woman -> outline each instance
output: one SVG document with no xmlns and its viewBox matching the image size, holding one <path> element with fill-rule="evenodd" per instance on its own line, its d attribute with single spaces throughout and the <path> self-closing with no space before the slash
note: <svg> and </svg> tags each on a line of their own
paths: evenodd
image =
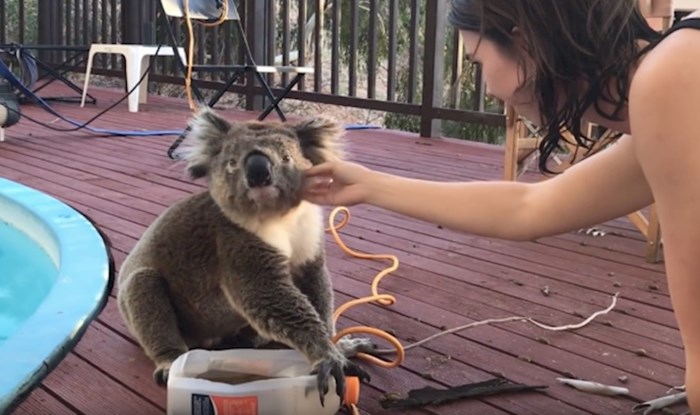
<svg viewBox="0 0 700 415">
<path fill-rule="evenodd" d="M 475 63 L 480 61 L 489 93 L 515 107 L 517 112 L 548 130 L 542 142 L 540 167 L 544 170 L 546 158 L 560 144 L 559 126 L 564 126 L 575 134 L 578 144 L 589 146 L 578 127 L 582 119 L 625 133 L 616 144 L 581 161 L 563 173 L 534 184 L 501 181 L 458 183 L 446 183 L 410 179 L 374 171 L 350 162 L 327 163 L 308 169 L 309 184 L 306 199 L 316 203 L 330 205 L 370 204 L 472 234 L 511 240 L 527 240 L 572 231 L 617 218 L 656 202 L 664 243 L 665 261 L 669 286 L 686 353 L 686 386 L 692 413 L 700 412 L 700 226 L 693 225 L 700 206 L 700 129 L 696 123 L 700 106 L 700 11 L 691 15 L 662 36 L 652 30 L 637 8 L 637 0 L 453 0 L 449 21 L 460 30 L 467 53 Z M 594 194 L 616 197 L 590 197 Z M 460 209 L 441 209 L 451 205 Z"/>
</svg>

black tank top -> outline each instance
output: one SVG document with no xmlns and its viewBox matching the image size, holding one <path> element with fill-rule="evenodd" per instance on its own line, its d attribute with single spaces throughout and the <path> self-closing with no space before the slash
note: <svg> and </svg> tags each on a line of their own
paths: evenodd
<svg viewBox="0 0 700 415">
<path fill-rule="evenodd" d="M 662 41 L 670 35 L 675 32 L 681 29 L 687 28 L 700 30 L 700 17 L 692 17 L 683 19 L 676 22 L 659 36 L 658 38 L 652 41 L 641 50 L 639 54 L 643 55 L 650 50 L 658 45 Z"/>
<path fill-rule="evenodd" d="M 666 37 L 672 33 L 680 29 L 687 28 L 691 28 L 695 29 L 700 30 L 700 17 L 694 17 L 692 18 L 688 18 L 680 20 L 675 23 L 668 29 L 664 32 L 662 38 Z"/>
</svg>

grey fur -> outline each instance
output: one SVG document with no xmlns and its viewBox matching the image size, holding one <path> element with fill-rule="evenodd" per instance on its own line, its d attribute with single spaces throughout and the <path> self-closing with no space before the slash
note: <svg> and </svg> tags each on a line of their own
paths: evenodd
<svg viewBox="0 0 700 415">
<path fill-rule="evenodd" d="M 205 107 L 192 119 L 190 136 L 194 144 L 188 151 L 187 170 L 193 178 L 207 177 L 209 190 L 186 198 L 167 208 L 149 227 L 125 260 L 119 272 L 118 301 L 120 311 L 129 329 L 155 365 L 154 378 L 159 384 L 166 384 L 169 367 L 178 356 L 193 348 L 212 348 L 234 338 L 232 347 L 255 346 L 271 341 L 297 349 L 307 357 L 318 376 L 322 403 L 330 374 L 335 377 L 338 393 L 342 396 L 344 371 L 368 379 L 367 373 L 347 360 L 358 351 L 369 352 L 375 347 L 368 339 L 344 339 L 336 346 L 330 341 L 336 330 L 332 322 L 333 292 L 325 259 L 322 209 L 302 200 L 303 170 L 312 164 L 343 156 L 338 144 L 342 128 L 330 120 L 319 118 L 295 124 L 264 122 L 230 123 Z M 269 162 L 270 185 L 263 189 L 250 187 L 251 168 L 245 156 L 253 153 L 263 154 Z"/>
</svg>

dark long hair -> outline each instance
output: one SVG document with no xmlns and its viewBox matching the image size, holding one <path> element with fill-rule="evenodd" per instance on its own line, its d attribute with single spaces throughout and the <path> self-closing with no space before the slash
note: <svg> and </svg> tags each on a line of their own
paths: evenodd
<svg viewBox="0 0 700 415">
<path fill-rule="evenodd" d="M 483 38 L 492 40 L 504 51 L 517 57 L 524 71 L 523 54 L 527 54 L 535 63 L 535 74 L 527 74 L 533 85 L 542 120 L 531 120 L 543 123 L 545 134 L 539 146 L 540 153 L 539 168 L 542 172 L 552 173 L 547 167 L 547 160 L 552 152 L 562 147 L 562 130 L 571 132 L 578 146 L 589 149 L 594 140 L 582 133 L 581 120 L 584 112 L 593 105 L 600 115 L 610 120 L 619 120 L 619 112 L 626 105 L 629 91 L 630 66 L 661 38 L 661 34 L 650 27 L 638 7 L 638 0 L 453 0 L 448 22 L 458 29 L 479 32 Z M 511 33 L 517 27 L 525 44 L 516 46 Z M 601 108 L 600 103 L 612 103 L 612 110 L 608 112 Z M 648 47 L 640 50 L 638 41 L 650 42 Z M 588 85 L 588 90 L 581 92 L 581 83 Z"/>
</svg>

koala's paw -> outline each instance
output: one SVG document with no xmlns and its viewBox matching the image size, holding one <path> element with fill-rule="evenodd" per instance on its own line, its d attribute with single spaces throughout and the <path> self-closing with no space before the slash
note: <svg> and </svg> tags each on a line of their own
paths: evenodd
<svg viewBox="0 0 700 415">
<path fill-rule="evenodd" d="M 349 361 L 342 353 L 333 353 L 332 355 L 318 362 L 313 369 L 312 373 L 317 375 L 317 386 L 320 396 L 321 405 L 325 407 L 325 396 L 329 391 L 329 385 L 330 375 L 334 378 L 336 386 L 336 393 L 340 398 L 342 403 L 345 393 L 345 376 L 355 376 L 359 378 L 361 382 L 370 382 L 370 375 L 358 365 Z"/>
<path fill-rule="evenodd" d="M 162 364 L 157 367 L 156 368 L 153 373 L 153 379 L 158 385 L 163 387 L 167 386 L 168 379 L 170 367 L 170 363 L 166 364 Z"/>
<path fill-rule="evenodd" d="M 261 348 L 270 345 L 273 341 L 269 339 L 262 336 L 258 334 L 257 334 L 251 338 L 251 343 L 254 349 L 255 348 Z"/>
<path fill-rule="evenodd" d="M 337 347 L 343 355 L 348 358 L 354 357 L 358 353 L 373 354 L 379 347 L 368 338 L 353 338 L 349 336 L 345 336 L 338 340 L 336 344 Z"/>
</svg>

